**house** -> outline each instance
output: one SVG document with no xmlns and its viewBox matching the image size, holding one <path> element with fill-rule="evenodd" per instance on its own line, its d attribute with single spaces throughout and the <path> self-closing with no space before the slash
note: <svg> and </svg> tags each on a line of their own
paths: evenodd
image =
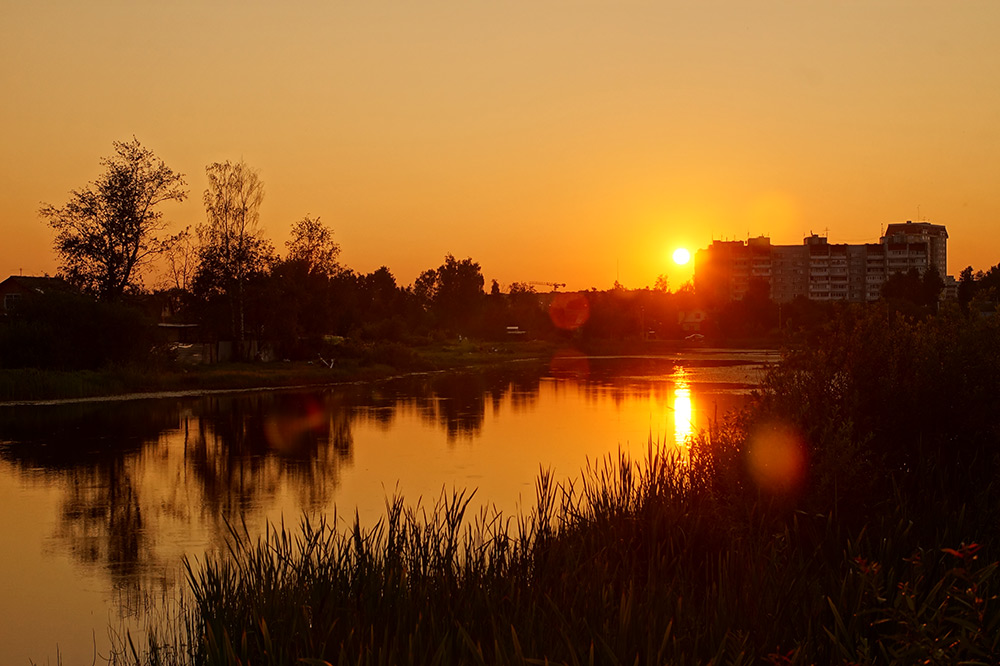
<svg viewBox="0 0 1000 666">
<path fill-rule="evenodd" d="M 707 312 L 701 308 L 688 311 L 682 311 L 678 313 L 678 323 L 682 331 L 686 333 L 700 333 L 702 329 L 703 324 L 707 318 Z"/>
<path fill-rule="evenodd" d="M 61 278 L 24 276 L 11 276 L 0 283 L 0 316 L 5 316 L 11 313 L 21 301 L 35 296 L 58 291 L 69 291 L 73 288 Z"/>
</svg>

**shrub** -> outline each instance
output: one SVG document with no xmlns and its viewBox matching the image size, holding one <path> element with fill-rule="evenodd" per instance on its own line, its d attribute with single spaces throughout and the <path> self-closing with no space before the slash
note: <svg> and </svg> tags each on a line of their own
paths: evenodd
<svg viewBox="0 0 1000 666">
<path fill-rule="evenodd" d="M 140 311 L 121 303 L 103 303 L 75 294 L 56 292 L 28 299 L 11 319 L 0 328 L 0 368 L 94 369 L 110 364 L 124 364 L 146 360 L 155 342 L 155 330 Z"/>
</svg>

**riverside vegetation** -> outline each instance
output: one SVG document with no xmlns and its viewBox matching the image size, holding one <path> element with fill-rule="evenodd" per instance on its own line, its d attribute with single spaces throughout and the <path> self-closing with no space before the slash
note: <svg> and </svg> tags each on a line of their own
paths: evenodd
<svg viewBox="0 0 1000 666">
<path fill-rule="evenodd" d="M 471 491 L 445 492 L 433 507 L 410 506 L 400 497 L 388 498 L 386 516 L 374 526 L 337 527 L 336 518 L 273 528 L 257 539 L 234 524 L 227 557 L 187 564 L 189 589 L 140 646 L 125 634 L 111 658 L 113 663 L 172 664 L 959 664 L 996 664 L 1000 659 L 1000 580 L 997 569 L 1000 486 L 997 482 L 1000 426 L 1000 327 L 996 319 L 967 319 L 956 313 L 916 321 L 875 308 L 844 308 L 804 351 L 792 353 L 767 376 L 751 408 L 712 425 L 684 452 L 651 443 L 645 459 L 610 458 L 589 467 L 578 481 L 557 485 L 541 471 L 534 508 L 516 516 L 466 515 Z M 786 454 L 755 465 L 767 441 L 791 442 Z M 782 467 L 789 457 L 804 464 Z"/>
<path fill-rule="evenodd" d="M 519 343 L 477 343 L 465 340 L 459 342 L 410 345 L 384 341 L 366 342 L 346 341 L 332 349 L 325 359 L 263 363 L 238 362 L 184 367 L 166 360 L 149 359 L 140 364 L 109 364 L 96 369 L 17 368 L 0 370 L 0 402 L 43 400 L 70 400 L 144 393 L 222 391 L 304 386 L 320 386 L 348 382 L 376 380 L 399 374 L 482 366 L 517 360 L 541 359 L 551 355 L 553 346 L 543 341 Z"/>
</svg>

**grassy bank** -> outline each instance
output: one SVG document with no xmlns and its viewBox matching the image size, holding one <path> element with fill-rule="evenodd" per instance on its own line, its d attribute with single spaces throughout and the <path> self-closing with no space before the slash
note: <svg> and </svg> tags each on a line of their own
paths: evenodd
<svg viewBox="0 0 1000 666">
<path fill-rule="evenodd" d="M 68 371 L 25 369 L 0 370 L 0 402 L 9 401 L 83 398 L 148 392 L 239 389 L 326 384 L 377 379 L 408 372 L 431 371 L 491 364 L 521 359 L 548 358 L 553 347 L 546 343 L 520 343 L 492 344 L 467 342 L 411 347 L 393 343 L 348 346 L 327 360 L 329 367 L 318 359 L 314 362 L 225 363 L 190 366 L 162 363 L 128 367 L 111 367 L 98 371 Z"/>
</svg>

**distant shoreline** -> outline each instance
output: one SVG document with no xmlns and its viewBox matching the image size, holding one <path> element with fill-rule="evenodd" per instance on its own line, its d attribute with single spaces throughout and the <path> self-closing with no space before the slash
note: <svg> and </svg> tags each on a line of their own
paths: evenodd
<svg viewBox="0 0 1000 666">
<path fill-rule="evenodd" d="M 486 366 L 513 361 L 549 360 L 557 351 L 568 347 L 585 355 L 622 355 L 645 354 L 660 355 L 720 348 L 675 341 L 602 341 L 577 344 L 544 341 L 506 342 L 479 342 L 466 340 L 458 343 L 427 346 L 373 345 L 371 357 L 336 359 L 331 368 L 317 361 L 224 363 L 183 367 L 173 366 L 160 368 L 116 367 L 99 370 L 69 370 L 15 369 L 0 370 L 0 408 L 117 400 L 149 399 L 253 391 L 319 387 L 385 379 L 399 375 Z M 773 345 L 761 345 L 756 340 L 734 346 L 727 344 L 726 349 L 774 349 Z"/>
<path fill-rule="evenodd" d="M 335 359 L 331 368 L 320 362 L 290 361 L 222 363 L 191 366 L 145 367 L 114 367 L 98 370 L 0 369 L 0 407 L 10 407 L 92 401 L 141 399 L 206 394 L 325 386 L 383 379 L 403 374 L 481 366 L 518 360 L 543 360 L 551 356 L 553 347 L 550 343 L 530 342 L 511 344 L 494 344 L 467 341 L 456 344 L 416 347 L 373 345 L 369 357 Z"/>
</svg>

